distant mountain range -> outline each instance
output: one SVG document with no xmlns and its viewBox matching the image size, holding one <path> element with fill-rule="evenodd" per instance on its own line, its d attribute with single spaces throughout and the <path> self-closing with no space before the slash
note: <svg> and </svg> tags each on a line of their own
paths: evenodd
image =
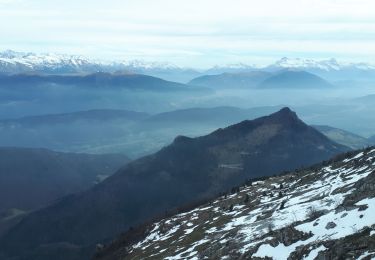
<svg viewBox="0 0 375 260">
<path fill-rule="evenodd" d="M 66 74 L 90 74 L 98 72 L 105 72 L 112 73 L 119 72 L 123 73 L 144 74 L 162 78 L 168 80 L 180 82 L 186 82 L 200 74 L 197 70 L 191 69 L 181 68 L 168 63 L 159 63 L 153 62 L 149 63 L 135 60 L 130 61 L 102 62 L 104 61 L 93 60 L 80 56 L 46 53 L 48 54 L 40 54 L 10 51 L 9 51 L 0 52 L 0 73 L 12 74 L 25 73 Z"/>
<path fill-rule="evenodd" d="M 247 179 L 271 175 L 279 172 L 313 164 L 329 158 L 336 154 L 350 149 L 331 141 L 318 131 L 302 122 L 289 108 L 284 108 L 270 116 L 262 117 L 251 121 L 247 120 L 223 129 L 219 129 L 206 136 L 191 138 L 180 136 L 175 139 L 173 143 L 154 154 L 131 162 L 114 174 L 88 191 L 70 196 L 55 204 L 30 214 L 0 239 L 0 256 L 8 257 L 23 256 L 19 259 L 55 259 L 57 255 L 63 259 L 85 259 L 84 255 L 91 253 L 96 243 L 110 239 L 126 229 L 179 206 L 211 197 L 241 183 Z"/>
<path fill-rule="evenodd" d="M 50 54 L 39 54 L 31 53 L 17 52 L 10 50 L 6 50 L 8 51 L 0 52 L 0 71 L 4 73 L 11 73 L 13 74 L 18 73 L 33 72 L 56 73 L 78 73 L 97 72 L 103 69 L 99 64 L 91 61 L 83 57 L 79 56 L 64 55 Z"/>
<path fill-rule="evenodd" d="M 19 117 L 38 114 L 51 113 L 68 113 L 74 111 L 90 110 L 99 108 L 122 109 L 157 112 L 170 110 L 183 104 L 190 100 L 197 99 L 214 94 L 214 90 L 203 87 L 190 86 L 185 84 L 170 81 L 148 75 L 120 72 L 116 73 L 102 72 L 98 72 L 90 74 L 49 74 L 30 72 L 31 73 L 13 74 L 0 74 L 0 119 Z"/>
<path fill-rule="evenodd" d="M 41 88 L 40 86 L 47 87 L 63 85 L 70 86 L 83 87 L 93 89 L 122 89 L 133 90 L 156 91 L 160 92 L 165 91 L 203 91 L 207 92 L 208 89 L 216 89 L 225 88 L 232 89 L 236 88 L 283 89 L 315 89 L 332 87 L 332 85 L 325 80 L 313 74 L 303 71 L 283 70 L 273 73 L 256 71 L 245 73 L 227 73 L 216 75 L 207 75 L 196 78 L 189 82 L 188 85 L 180 83 L 163 80 L 163 79 L 141 74 L 134 74 L 112 73 L 99 72 L 85 75 L 56 75 L 22 74 L 0 75 L 0 87 L 12 90 L 11 87 Z"/>
<path fill-rule="evenodd" d="M 260 71 L 233 73 L 226 73 L 215 75 L 210 75 L 202 76 L 192 80 L 187 84 L 210 88 L 217 89 L 223 88 L 224 89 L 237 89 L 235 88 L 249 89 L 253 88 L 258 89 L 321 89 L 333 87 L 334 86 L 322 78 L 306 71 L 297 71 L 289 69 L 285 69 L 273 73 Z"/>
<path fill-rule="evenodd" d="M 312 59 L 306 59 L 296 58 L 292 59 L 290 58 L 284 57 L 273 64 L 268 66 L 268 68 L 288 68 L 305 69 L 310 70 L 314 69 L 316 70 L 335 71 L 344 70 L 349 68 L 363 70 L 375 70 L 375 65 L 370 64 L 366 63 L 340 63 L 336 59 L 320 60 L 320 61 Z"/>
<path fill-rule="evenodd" d="M 214 74 L 219 74 L 227 72 L 232 73 L 242 73 L 252 71 L 257 71 L 274 72 L 286 69 L 290 69 L 304 71 L 317 75 L 331 81 L 343 81 L 347 80 L 370 81 L 374 81 L 375 75 L 375 65 L 362 62 L 356 63 L 340 62 L 335 59 L 322 60 L 291 58 L 284 57 L 272 64 L 261 66 L 242 64 L 243 63 L 223 66 L 217 66 L 202 73 L 211 75 Z"/>
<path fill-rule="evenodd" d="M 21 216 L 24 216 L 30 212 L 53 203 L 64 196 L 85 190 L 102 181 L 130 160 L 124 155 L 118 154 L 110 154 L 96 155 L 67 153 L 55 152 L 47 149 L 27 148 L 0 147 L 0 236 L 13 225 L 19 221 Z"/>
<path fill-rule="evenodd" d="M 258 87 L 264 89 L 268 89 L 272 88 L 281 89 L 289 88 L 298 89 L 307 89 L 311 88 L 316 89 L 323 88 L 329 88 L 333 86 L 325 80 L 315 75 L 308 72 L 302 71 L 296 71 L 286 70 L 288 71 L 283 71 L 272 76 L 266 79 L 260 83 Z"/>
<path fill-rule="evenodd" d="M 262 82 L 273 75 L 272 73 L 259 71 L 252 71 L 248 72 L 229 73 L 227 72 L 215 75 L 206 75 L 198 77 L 190 81 L 188 85 L 193 85 L 206 87 L 210 87 L 215 89 L 222 88 L 233 88 L 237 87 L 242 88 L 254 88 L 258 86 Z"/>
<path fill-rule="evenodd" d="M 352 79 L 373 80 L 375 75 L 375 65 L 364 63 L 342 63 L 334 59 L 324 60 L 303 59 L 297 58 L 293 59 L 284 57 L 272 64 L 264 66 L 249 65 L 241 63 L 221 66 L 215 66 L 206 70 L 180 67 L 169 63 L 148 62 L 136 60 L 104 62 L 102 61 L 89 59 L 81 56 L 54 54 L 37 54 L 29 52 L 17 52 L 9 50 L 0 53 L 0 73 L 12 74 L 33 72 L 34 73 L 61 74 L 89 74 L 97 72 L 108 72 L 112 73 L 117 72 L 143 74 L 162 78 L 167 80 L 185 83 L 197 77 L 207 75 L 213 75 L 225 73 L 247 73 L 251 71 L 258 71 L 273 72 L 284 69 L 290 69 L 303 70 L 312 73 L 329 80 L 348 80 Z"/>
<path fill-rule="evenodd" d="M 50 75 L 28 74 L 0 75 L 0 86 L 10 87 L 15 86 L 32 87 L 39 86 L 46 86 L 65 85 L 81 87 L 96 88 L 122 88 L 132 90 L 166 91 L 170 90 L 175 91 L 183 90 L 188 91 L 189 87 L 186 85 L 180 83 L 168 81 L 158 78 L 146 75 L 138 74 L 123 74 L 117 73 L 117 74 L 101 72 L 85 75 Z"/>
<path fill-rule="evenodd" d="M 223 195 L 194 207 L 194 205 L 131 230 L 114 239 L 112 243 L 99 247 L 95 259 L 100 260 L 131 259 L 270 259 L 278 260 L 293 259 L 375 259 L 375 220 L 374 216 L 375 206 L 375 148 L 367 149 L 340 155 L 327 162 L 305 169 L 301 169 L 278 176 L 249 181 Z"/>
</svg>

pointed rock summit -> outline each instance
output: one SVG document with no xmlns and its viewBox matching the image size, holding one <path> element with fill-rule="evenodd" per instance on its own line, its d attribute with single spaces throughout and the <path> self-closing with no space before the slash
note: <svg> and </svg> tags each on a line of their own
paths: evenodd
<svg viewBox="0 0 375 260">
<path fill-rule="evenodd" d="M 292 111 L 289 107 L 285 107 L 274 113 L 266 117 L 269 119 L 274 120 L 280 120 L 282 123 L 282 120 L 292 121 L 294 120 L 303 123 L 298 117 L 296 113 L 297 112 Z"/>
<path fill-rule="evenodd" d="M 293 111 L 288 107 L 285 107 L 283 108 L 277 112 L 270 115 L 269 118 L 275 120 L 280 120 L 280 122 L 285 123 L 289 123 L 293 122 L 306 125 L 303 121 L 298 118 L 297 113 Z"/>
<path fill-rule="evenodd" d="M 277 112 L 272 115 L 279 114 L 288 115 L 292 114 L 296 116 L 296 113 L 292 111 L 289 107 L 285 107 L 281 109 Z"/>
</svg>

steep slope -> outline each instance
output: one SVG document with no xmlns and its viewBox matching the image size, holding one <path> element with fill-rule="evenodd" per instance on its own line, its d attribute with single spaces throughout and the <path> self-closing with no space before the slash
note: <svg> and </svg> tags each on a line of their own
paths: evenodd
<svg viewBox="0 0 375 260">
<path fill-rule="evenodd" d="M 196 208 L 139 228 L 128 232 L 108 246 L 98 251 L 96 259 L 106 260 L 123 259 L 287 259 L 374 259 L 375 252 L 375 148 L 342 155 L 321 165 L 274 177 L 248 183 L 232 190 L 232 193 L 220 197 Z"/>
<path fill-rule="evenodd" d="M 340 129 L 328 126 L 322 125 L 313 125 L 313 127 L 325 135 L 329 138 L 337 143 L 344 145 L 353 149 L 359 149 L 367 147 L 372 145 L 371 141 L 365 138 L 350 132 Z"/>
<path fill-rule="evenodd" d="M 255 71 L 243 73 L 224 73 L 217 75 L 207 75 L 201 76 L 192 80 L 188 84 L 190 85 L 206 87 L 215 88 L 213 89 L 222 88 L 251 88 L 255 87 L 260 83 L 271 76 L 272 74 L 267 72 Z"/>
<path fill-rule="evenodd" d="M 195 138 L 177 137 L 174 142 L 157 153 L 132 162 L 98 185 L 86 192 L 69 197 L 56 204 L 31 214 L 9 232 L 0 242 L 0 252 L 8 256 L 43 253 L 42 244 L 50 244 L 50 258 L 59 251 L 52 245 L 71 244 L 74 248 L 89 246 L 110 238 L 128 228 L 183 204 L 209 198 L 249 178 L 269 175 L 318 162 L 347 149 L 347 148 L 332 142 L 316 130 L 306 125 L 287 107 L 269 116 L 243 122 L 214 132 L 206 136 Z"/>
<path fill-rule="evenodd" d="M 127 156 L 116 154 L 98 155 L 63 153 L 42 149 L 12 148 L 0 147 L 0 236 L 5 225 L 8 226 L 9 222 L 4 220 L 11 220 L 11 217 L 23 213 L 29 212 L 47 205 L 64 196 L 90 188 L 96 183 L 109 176 L 119 168 L 128 162 Z"/>
<path fill-rule="evenodd" d="M 277 74 L 266 79 L 257 86 L 260 88 L 266 89 L 269 88 L 294 88 L 298 89 L 319 88 L 328 88 L 332 86 L 332 85 L 323 79 L 315 75 L 308 72 L 302 71 L 285 70 L 280 72 Z"/>
</svg>

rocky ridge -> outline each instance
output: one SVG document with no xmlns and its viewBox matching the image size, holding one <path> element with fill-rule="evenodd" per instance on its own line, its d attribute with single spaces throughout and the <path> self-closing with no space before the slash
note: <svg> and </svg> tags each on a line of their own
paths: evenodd
<svg viewBox="0 0 375 260">
<path fill-rule="evenodd" d="M 192 210 L 166 218 L 147 226 L 131 230 L 111 244 L 98 250 L 97 259 L 270 259 L 372 259 L 375 255 L 375 172 L 375 148 L 366 149 L 341 155 L 332 160 L 313 167 L 257 181 L 249 182 L 243 186 L 233 188 L 231 192 Z"/>
</svg>

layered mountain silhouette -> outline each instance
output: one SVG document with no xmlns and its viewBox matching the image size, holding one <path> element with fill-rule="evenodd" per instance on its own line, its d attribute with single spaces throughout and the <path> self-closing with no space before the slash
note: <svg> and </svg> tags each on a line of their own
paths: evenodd
<svg viewBox="0 0 375 260">
<path fill-rule="evenodd" d="M 153 153 L 173 141 L 174 137 L 181 134 L 195 136 L 204 135 L 222 126 L 232 124 L 247 119 L 252 119 L 272 113 L 282 108 L 278 107 L 263 107 L 247 109 L 243 109 L 232 107 L 196 108 L 183 109 L 151 115 L 145 113 L 126 110 L 103 109 L 97 110 L 79 111 L 70 113 L 30 116 L 12 119 L 0 120 L 0 146 L 33 147 L 43 147 L 54 150 L 72 152 L 99 153 L 123 153 L 133 158 L 138 158 L 147 154 Z"/>
<path fill-rule="evenodd" d="M 262 82 L 257 86 L 260 88 L 296 88 L 300 89 L 313 88 L 328 88 L 333 86 L 325 80 L 320 77 L 313 74 L 305 71 L 300 71 L 286 70 L 281 72 L 280 72 L 275 75 L 268 78 Z"/>
<path fill-rule="evenodd" d="M 162 126 L 172 127 L 174 125 L 187 124 L 192 125 L 190 124 L 208 125 L 210 124 L 219 126 L 224 125 L 230 125 L 249 118 L 253 119 L 262 116 L 281 110 L 282 106 L 276 106 L 260 107 L 245 109 L 235 107 L 225 106 L 220 107 L 204 108 L 192 108 L 182 109 L 160 113 L 151 116 L 142 121 L 142 124 L 156 124 Z"/>
<path fill-rule="evenodd" d="M 20 256 L 15 259 L 51 259 L 64 252 L 66 259 L 80 259 L 91 251 L 95 244 L 102 241 L 107 241 L 126 229 L 179 206 L 199 200 L 210 198 L 250 178 L 270 175 L 319 162 L 348 149 L 347 147 L 334 143 L 318 131 L 302 122 L 289 108 L 284 108 L 276 113 L 250 121 L 246 121 L 215 131 L 208 135 L 196 138 L 181 136 L 177 137 L 172 144 L 154 154 L 129 163 L 112 176 L 87 191 L 70 196 L 53 205 L 32 213 L 0 239 L 0 251 L 3 259 Z"/>
<path fill-rule="evenodd" d="M 209 75 L 201 76 L 192 80 L 187 84 L 191 85 L 205 87 L 209 87 L 214 89 L 223 88 L 257 88 L 264 89 L 297 88 L 301 89 L 310 88 L 323 88 L 332 87 L 331 84 L 322 78 L 312 73 L 301 70 L 295 70 L 283 69 L 283 70 L 271 73 L 272 72 L 260 71 L 255 71 L 236 73 L 224 73 L 216 75 Z"/>
<path fill-rule="evenodd" d="M 197 86 L 217 88 L 251 88 L 255 87 L 260 83 L 271 76 L 273 75 L 267 72 L 257 71 L 249 71 L 251 72 L 235 73 L 224 73 L 217 75 L 206 75 L 198 77 L 190 81 L 188 84 Z"/>
<path fill-rule="evenodd" d="M 0 147 L 0 235 L 22 215 L 53 203 L 58 199 L 69 194 L 85 190 L 93 186 L 117 170 L 130 160 L 124 155 L 116 154 L 95 155 L 54 152 L 50 150 L 42 149 Z"/>
<path fill-rule="evenodd" d="M 174 137 L 178 135 L 199 136 L 209 133 L 222 126 L 234 124 L 243 120 L 257 118 L 280 110 L 282 106 L 257 107 L 247 109 L 225 106 L 220 107 L 180 109 L 151 115 L 146 113 L 125 110 L 101 109 L 59 114 L 51 114 L 10 119 L 0 120 L 0 146 L 33 147 L 43 147 L 54 150 L 70 152 L 99 153 L 123 153 L 132 158 L 136 158 L 153 153 L 173 141 Z M 333 141 L 355 149 L 362 148 L 370 144 L 368 140 L 353 133 L 328 126 L 314 126 Z M 318 113 L 323 113 L 332 108 L 321 108 Z M 297 111 L 303 112 L 303 108 Z M 314 113 L 310 111 L 307 115 Z"/>
<path fill-rule="evenodd" d="M 114 88 L 112 87 L 120 88 L 144 90 L 173 90 L 177 91 L 182 90 L 189 90 L 188 86 L 183 84 L 169 81 L 154 77 L 141 74 L 106 73 L 101 72 L 85 75 L 53 75 L 31 74 L 0 75 L 0 86 L 19 86 L 42 85 L 68 85 L 95 88 Z"/>
</svg>

